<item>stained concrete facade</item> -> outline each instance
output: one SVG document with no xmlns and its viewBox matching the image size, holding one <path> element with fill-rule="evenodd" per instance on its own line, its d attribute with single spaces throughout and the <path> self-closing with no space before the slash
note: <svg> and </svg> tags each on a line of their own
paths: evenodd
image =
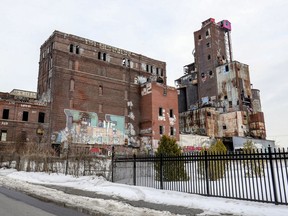
<svg viewBox="0 0 288 216">
<path fill-rule="evenodd" d="M 198 31 L 194 32 L 194 42 L 195 46 L 194 59 L 194 63 L 184 66 L 184 76 L 174 81 L 177 87 L 179 92 L 178 96 L 180 125 L 180 132 L 184 134 L 196 134 L 206 136 L 213 138 L 224 138 L 231 141 L 233 136 L 246 137 L 252 137 L 258 139 L 266 139 L 266 133 L 264 115 L 261 109 L 260 90 L 251 88 L 249 66 L 245 64 L 233 60 L 232 56 L 231 33 L 231 24 L 227 19 L 217 23 L 211 18 L 201 23 L 203 24 Z"/>
</svg>

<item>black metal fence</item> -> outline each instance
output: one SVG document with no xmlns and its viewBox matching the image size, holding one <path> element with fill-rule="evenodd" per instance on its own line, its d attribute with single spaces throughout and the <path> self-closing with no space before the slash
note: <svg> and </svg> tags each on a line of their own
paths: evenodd
<svg viewBox="0 0 288 216">
<path fill-rule="evenodd" d="M 217 153 L 198 152 L 198 153 L 185 154 L 178 156 L 138 156 L 134 155 L 133 157 L 120 158 L 114 155 L 112 157 L 112 182 L 141 186 L 151 187 L 159 189 L 172 190 L 208 196 L 221 197 L 288 205 L 288 152 L 283 149 L 273 149 L 269 148 L 263 151 L 241 152 Z"/>
</svg>

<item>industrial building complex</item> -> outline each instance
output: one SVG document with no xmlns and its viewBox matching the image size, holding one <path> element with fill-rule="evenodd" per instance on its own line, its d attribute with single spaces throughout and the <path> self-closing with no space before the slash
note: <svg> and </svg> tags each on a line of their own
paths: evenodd
<svg viewBox="0 0 288 216">
<path fill-rule="evenodd" d="M 227 19 L 217 23 L 211 18 L 202 23 L 201 29 L 194 33 L 194 42 L 195 46 L 193 62 L 184 66 L 184 75 L 175 81 L 176 87 L 167 86 L 166 63 L 129 51 L 77 36 L 56 31 L 44 42 L 40 49 L 40 53 L 37 92 L 15 89 L 8 93 L 0 92 L 0 149 L 18 142 L 25 143 L 34 142 L 62 147 L 68 144 L 80 147 L 88 147 L 96 152 L 100 149 L 111 149 L 111 145 L 120 147 L 119 151 L 129 147 L 143 151 L 152 151 L 156 149 L 161 136 L 165 134 L 175 138 L 187 151 L 201 148 L 203 142 L 192 144 L 195 139 L 200 137 L 207 144 L 213 139 L 218 138 L 222 139 L 227 147 L 232 150 L 247 138 L 257 140 L 265 146 L 271 143 L 266 138 L 264 115 L 261 109 L 259 90 L 253 89 L 250 80 L 248 65 L 236 61 L 232 59 L 231 30 L 231 24 Z"/>
</svg>

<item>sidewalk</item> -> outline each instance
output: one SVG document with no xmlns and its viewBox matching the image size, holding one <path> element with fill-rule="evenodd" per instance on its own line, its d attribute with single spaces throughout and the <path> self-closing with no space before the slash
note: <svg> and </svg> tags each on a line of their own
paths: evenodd
<svg viewBox="0 0 288 216">
<path fill-rule="evenodd" d="M 174 214 L 176 214 L 188 216 L 195 216 L 204 212 L 200 209 L 196 209 L 186 208 L 181 206 L 169 205 L 158 204 L 141 201 L 133 201 L 124 199 L 120 197 L 112 196 L 108 196 L 100 194 L 98 194 L 94 192 L 86 191 L 72 188 L 53 185 L 40 185 L 43 186 L 54 189 L 62 191 L 67 194 L 71 194 L 75 195 L 88 197 L 92 198 L 96 198 L 108 200 L 115 200 L 124 203 L 126 203 L 135 207 L 152 209 L 160 211 L 168 211 Z"/>
</svg>

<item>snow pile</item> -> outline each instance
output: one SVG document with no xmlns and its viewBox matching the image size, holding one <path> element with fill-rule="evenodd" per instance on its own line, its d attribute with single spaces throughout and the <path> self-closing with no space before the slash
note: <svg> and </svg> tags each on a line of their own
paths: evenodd
<svg viewBox="0 0 288 216">
<path fill-rule="evenodd" d="M 155 216 L 160 215 L 168 216 L 173 214 L 169 212 L 158 211 L 149 209 L 134 207 L 119 201 L 85 197 L 66 194 L 60 191 L 44 187 L 36 184 L 48 184 L 75 188 L 83 190 L 92 191 L 105 195 L 122 197 L 129 200 L 141 200 L 158 204 L 175 205 L 191 208 L 201 209 L 205 212 L 199 215 L 211 215 L 230 214 L 237 215 L 254 216 L 258 215 L 265 216 L 275 215 L 280 216 L 288 216 L 288 206 L 277 206 L 273 204 L 268 204 L 220 198 L 206 197 L 173 191 L 159 190 L 151 188 L 125 185 L 108 182 L 104 178 L 92 176 L 76 177 L 60 174 L 55 174 L 27 172 L 20 172 L 10 169 L 0 169 L 0 185 L 9 187 L 24 191 L 28 193 L 33 193 L 46 198 L 58 201 L 67 205 L 89 209 L 111 215 L 151 215 Z"/>
</svg>

